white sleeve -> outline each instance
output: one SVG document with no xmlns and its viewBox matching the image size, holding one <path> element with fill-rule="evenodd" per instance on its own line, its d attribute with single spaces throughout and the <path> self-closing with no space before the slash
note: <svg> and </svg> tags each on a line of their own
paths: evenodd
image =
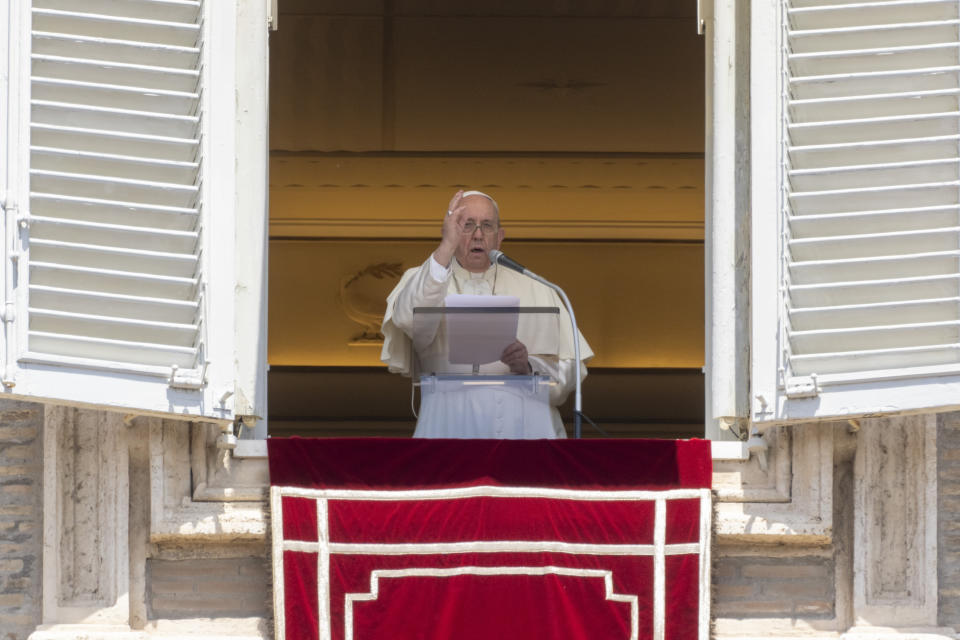
<svg viewBox="0 0 960 640">
<path fill-rule="evenodd" d="M 388 320 L 409 336 L 412 335 L 413 323 L 413 309 L 417 307 L 434 307 L 441 306 L 446 294 L 448 281 L 453 267 L 444 267 L 437 262 L 432 255 L 427 260 L 391 297 L 391 307 L 388 311 Z"/>
<path fill-rule="evenodd" d="M 430 270 L 430 274 L 433 279 L 438 282 L 447 282 L 452 272 L 452 260 L 450 265 L 443 267 L 434 257 L 432 253 L 429 258 Z"/>
</svg>

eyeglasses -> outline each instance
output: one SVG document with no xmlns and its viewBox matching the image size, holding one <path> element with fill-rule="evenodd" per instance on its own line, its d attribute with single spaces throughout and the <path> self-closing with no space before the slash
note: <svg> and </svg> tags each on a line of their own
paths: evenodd
<svg viewBox="0 0 960 640">
<path fill-rule="evenodd" d="M 481 230 L 482 234 L 488 236 L 493 234 L 497 231 L 498 225 L 489 221 L 485 221 L 479 224 L 472 220 L 467 220 L 461 227 L 463 233 L 472 235 L 478 228 Z"/>
</svg>

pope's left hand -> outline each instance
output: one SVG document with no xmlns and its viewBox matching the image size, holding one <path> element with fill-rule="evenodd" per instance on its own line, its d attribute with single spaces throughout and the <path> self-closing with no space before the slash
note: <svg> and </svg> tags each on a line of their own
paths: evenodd
<svg viewBox="0 0 960 640">
<path fill-rule="evenodd" d="M 501 361 L 509 367 L 511 372 L 517 374 L 526 375 L 532 373 L 532 368 L 529 362 L 527 350 L 526 346 L 520 341 L 516 341 L 505 348 L 501 356 Z"/>
</svg>

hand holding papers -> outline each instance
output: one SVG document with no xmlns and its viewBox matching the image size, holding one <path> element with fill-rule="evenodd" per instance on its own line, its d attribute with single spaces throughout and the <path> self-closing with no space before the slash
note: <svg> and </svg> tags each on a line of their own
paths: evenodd
<svg viewBox="0 0 960 640">
<path fill-rule="evenodd" d="M 505 349 L 517 340 L 518 312 L 509 310 L 519 308 L 519 298 L 513 296 L 471 295 L 453 294 L 447 296 L 444 303 L 448 311 L 446 318 L 446 329 L 449 351 L 449 363 L 454 364 L 475 364 L 480 365 L 499 361 Z"/>
<path fill-rule="evenodd" d="M 509 367 L 510 371 L 515 374 L 525 375 L 533 373 L 532 367 L 528 357 L 528 352 L 526 346 L 519 339 L 506 347 L 500 359 L 501 362 Z"/>
</svg>

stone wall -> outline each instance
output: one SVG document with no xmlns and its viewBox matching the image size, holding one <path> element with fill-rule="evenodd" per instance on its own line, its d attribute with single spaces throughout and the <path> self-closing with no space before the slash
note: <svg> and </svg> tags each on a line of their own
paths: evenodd
<svg viewBox="0 0 960 640">
<path fill-rule="evenodd" d="M 823 619 L 834 617 L 835 588 L 832 558 L 812 556 L 778 557 L 771 550 L 770 555 L 758 556 L 755 549 L 753 554 L 743 556 L 727 555 L 719 557 L 713 569 L 713 609 L 716 616 L 738 618 L 761 618 L 778 617 Z"/>
<path fill-rule="evenodd" d="M 957 517 L 960 512 L 960 412 L 939 415 L 937 456 L 938 498 L 937 508 L 938 514 L 938 623 L 947 626 L 960 626 L 960 522 Z"/>
<path fill-rule="evenodd" d="M 818 426 L 821 454 L 818 459 L 797 445 L 807 428 L 790 427 L 795 446 L 790 460 L 771 438 L 766 477 L 787 470 L 792 482 L 775 492 L 757 490 L 771 485 L 750 461 L 739 475 L 744 490 L 738 495 L 726 485 L 717 507 L 720 544 L 715 545 L 713 609 L 718 637 L 750 635 L 772 637 L 801 633 L 844 632 L 853 628 L 934 629 L 937 624 L 954 626 L 960 615 L 960 530 L 951 517 L 960 507 L 960 413 L 940 416 L 929 414 L 862 419 L 833 425 L 832 434 Z M 814 485 L 818 488 L 816 502 L 803 498 Z M 720 466 L 719 480 L 724 481 L 725 466 Z M 731 524 L 742 526 L 742 534 L 732 530 Z M 939 589 L 932 577 L 940 574 Z"/>
<path fill-rule="evenodd" d="M 269 601 L 269 570 L 263 557 L 207 558 L 171 560 L 152 558 L 147 561 L 147 614 L 150 619 L 168 619 L 267 616 L 272 614 L 272 605 Z"/>
<path fill-rule="evenodd" d="M 212 500 L 219 490 L 249 491 L 248 478 L 238 471 L 242 461 L 228 458 L 213 446 L 215 428 L 143 418 L 124 423 L 123 416 L 19 402 L 0 402 L 0 640 L 25 640 L 41 621 L 42 519 L 57 525 L 55 542 L 48 550 L 47 572 L 64 583 L 50 582 L 47 620 L 125 625 L 145 633 L 268 638 L 271 611 L 263 502 Z M 960 412 L 935 416 L 865 419 L 857 423 L 789 429 L 790 438 L 769 436 L 768 465 L 751 460 L 736 467 L 716 465 L 718 543 L 713 546 L 713 608 L 716 637 L 782 637 L 804 633 L 839 632 L 860 625 L 911 628 L 960 625 L 960 526 L 953 515 L 960 513 Z M 910 581 L 900 596 L 901 575 L 932 584 L 929 598 Z M 65 629 L 36 638 L 72 639 L 77 629 Z M 40 509 L 43 488 L 51 495 L 45 517 Z M 937 558 L 927 552 L 935 547 L 928 533 L 935 532 Z M 938 574 L 938 591 L 927 577 Z M 101 600 L 88 607 L 89 594 Z"/>
<path fill-rule="evenodd" d="M 42 495 L 42 440 L 43 408 L 40 404 L 0 400 L 0 640 L 25 640 L 40 622 L 41 614 Z"/>
</svg>

